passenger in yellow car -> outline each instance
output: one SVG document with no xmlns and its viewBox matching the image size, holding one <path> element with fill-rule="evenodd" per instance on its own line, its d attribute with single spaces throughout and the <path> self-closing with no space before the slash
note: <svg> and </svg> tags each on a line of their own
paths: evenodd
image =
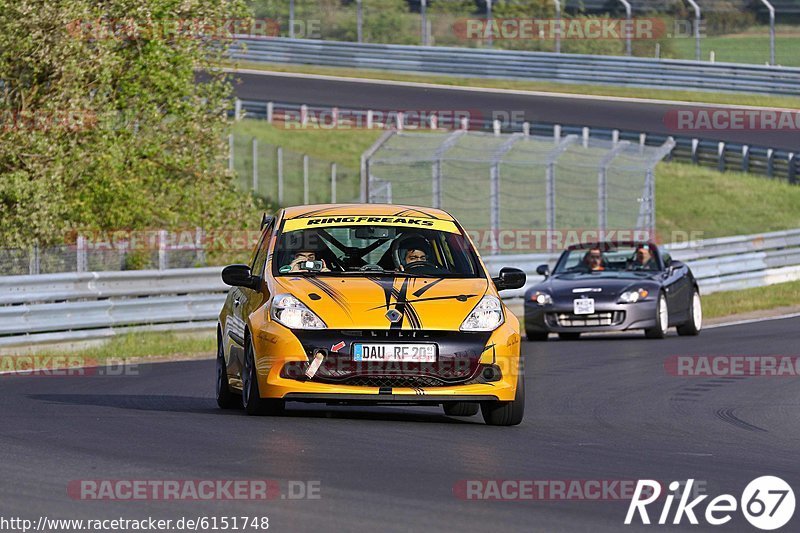
<svg viewBox="0 0 800 533">
<path fill-rule="evenodd" d="M 302 270 L 301 265 L 306 262 L 312 262 L 316 261 L 316 252 L 312 250 L 301 250 L 294 253 L 290 266 L 292 272 L 298 272 Z M 324 260 L 321 260 L 322 264 L 322 269 L 319 271 L 326 272 L 330 272 L 330 270 L 327 266 Z"/>
</svg>

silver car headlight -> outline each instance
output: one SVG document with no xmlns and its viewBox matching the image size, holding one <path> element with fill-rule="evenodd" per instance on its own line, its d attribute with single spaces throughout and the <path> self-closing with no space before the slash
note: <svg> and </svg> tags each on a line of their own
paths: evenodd
<svg viewBox="0 0 800 533">
<path fill-rule="evenodd" d="M 539 291 L 535 291 L 531 296 L 530 300 L 540 305 L 548 305 L 553 303 L 552 296 L 548 293 Z"/>
<path fill-rule="evenodd" d="M 504 316 L 500 299 L 491 295 L 485 295 L 478 303 L 475 307 L 469 314 L 460 326 L 460 331 L 492 331 L 504 323 Z"/>
<path fill-rule="evenodd" d="M 647 297 L 649 293 L 646 289 L 640 288 L 639 289 L 627 291 L 624 292 L 620 295 L 619 302 L 624 303 L 635 303 L 642 300 Z"/>
<path fill-rule="evenodd" d="M 297 298 L 289 294 L 281 294 L 274 297 L 270 310 L 272 319 L 285 326 L 291 329 L 323 329 L 327 327 L 324 322 L 304 304 Z"/>
</svg>

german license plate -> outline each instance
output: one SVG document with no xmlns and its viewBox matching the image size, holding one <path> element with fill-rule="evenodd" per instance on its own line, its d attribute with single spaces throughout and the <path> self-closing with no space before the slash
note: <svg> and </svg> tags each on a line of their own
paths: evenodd
<svg viewBox="0 0 800 533">
<path fill-rule="evenodd" d="M 411 344 L 405 343 L 401 344 L 389 343 L 355 343 L 353 349 L 353 361 L 391 361 L 414 362 L 436 362 L 436 346 L 433 344 Z"/>
<path fill-rule="evenodd" d="M 581 298 L 574 300 L 574 315 L 580 315 L 593 314 L 595 311 L 595 300 L 592 298 Z"/>
</svg>

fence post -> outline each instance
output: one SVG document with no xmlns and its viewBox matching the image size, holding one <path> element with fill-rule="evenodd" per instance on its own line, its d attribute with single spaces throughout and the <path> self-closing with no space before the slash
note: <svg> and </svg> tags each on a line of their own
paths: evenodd
<svg viewBox="0 0 800 533">
<path fill-rule="evenodd" d="M 775 10 L 773 5 L 767 0 L 760 0 L 767 8 L 769 12 L 770 26 L 770 65 L 774 66 L 775 64 Z"/>
<path fill-rule="evenodd" d="M 555 52 L 560 54 L 561 50 L 561 32 L 562 28 L 561 11 L 561 4 L 560 0 L 553 0 L 555 5 L 556 14 L 555 15 L 556 20 L 555 37 Z"/>
<path fill-rule="evenodd" d="M 599 231 L 604 232 L 607 228 L 607 174 L 608 168 L 615 157 L 631 143 L 628 141 L 622 141 L 606 153 L 600 162 L 598 174 L 598 226 Z"/>
<path fill-rule="evenodd" d="M 229 136 L 229 149 L 228 168 L 230 172 L 234 172 L 234 135 L 232 132 Z"/>
<path fill-rule="evenodd" d="M 695 56 L 696 61 L 701 61 L 701 48 L 700 44 L 701 40 L 700 30 L 701 16 L 701 9 L 695 0 L 686 0 L 694 10 L 695 14 L 694 34 L 695 34 Z"/>
<path fill-rule="evenodd" d="M 493 0 L 486 0 L 486 9 L 487 29 L 486 33 L 488 37 L 487 40 L 487 44 L 490 49 L 493 45 L 492 19 L 492 4 Z"/>
<path fill-rule="evenodd" d="M 441 208 L 441 167 L 442 163 L 441 159 L 437 159 L 433 164 L 432 171 L 432 204 L 434 208 Z"/>
<path fill-rule="evenodd" d="M 295 0 L 290 0 L 289 7 L 289 38 L 295 38 L 294 32 L 295 20 Z"/>
<path fill-rule="evenodd" d="M 199 227 L 196 227 L 195 241 L 196 261 L 197 265 L 206 265 L 204 243 L 204 235 L 203 228 Z"/>
<path fill-rule="evenodd" d="M 158 270 L 165 270 L 167 267 L 167 253 L 166 246 L 167 234 L 166 230 L 161 229 L 158 233 Z"/>
<path fill-rule="evenodd" d="M 29 270 L 29 274 L 34 275 L 40 274 L 40 251 L 39 247 L 38 242 L 31 247 L 30 252 Z"/>
<path fill-rule="evenodd" d="M 625 31 L 626 47 L 626 56 L 632 56 L 631 36 L 632 26 L 632 11 L 630 2 L 627 0 L 620 0 L 624 7 L 626 12 L 626 27 Z"/>
<path fill-rule="evenodd" d="M 83 272 L 87 271 L 87 245 L 86 238 L 82 235 L 78 235 L 76 243 L 76 272 Z"/>
<path fill-rule="evenodd" d="M 256 137 L 252 137 L 252 189 L 253 193 L 256 193 L 258 189 L 258 141 Z"/>
<path fill-rule="evenodd" d="M 278 191 L 278 203 L 281 207 L 285 204 L 283 202 L 284 192 L 283 167 L 283 152 L 282 147 L 279 146 L 276 153 L 277 165 Z"/>
<path fill-rule="evenodd" d="M 335 162 L 331 164 L 331 203 L 336 203 L 337 199 L 337 167 Z"/>
<path fill-rule="evenodd" d="M 546 226 L 548 237 L 548 242 L 547 249 L 550 250 L 550 244 L 551 240 L 549 236 L 553 234 L 555 227 L 555 161 L 551 161 L 546 167 Z"/>
<path fill-rule="evenodd" d="M 499 195 L 499 162 L 495 162 L 490 168 L 490 228 L 493 236 L 491 253 L 496 254 L 499 252 L 497 240 L 499 237 L 500 215 Z"/>
<path fill-rule="evenodd" d="M 309 205 L 309 159 L 308 155 L 304 154 L 303 157 L 303 201 L 304 205 Z"/>
<path fill-rule="evenodd" d="M 363 40 L 363 11 L 362 0 L 357 0 L 357 42 L 362 44 Z"/>
<path fill-rule="evenodd" d="M 429 44 L 428 28 L 427 23 L 427 0 L 420 0 L 421 24 L 421 42 L 423 46 L 428 46 Z"/>
</svg>

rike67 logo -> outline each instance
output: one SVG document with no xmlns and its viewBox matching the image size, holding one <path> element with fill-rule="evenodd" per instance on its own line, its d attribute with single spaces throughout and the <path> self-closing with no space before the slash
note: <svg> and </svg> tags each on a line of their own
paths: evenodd
<svg viewBox="0 0 800 533">
<path fill-rule="evenodd" d="M 701 504 L 709 495 L 700 495 L 690 501 L 694 479 L 688 479 L 683 490 L 680 482 L 674 481 L 669 484 L 669 492 L 663 499 L 663 506 L 656 523 L 660 525 L 670 524 L 679 525 L 684 518 L 692 525 L 699 525 L 698 515 L 710 525 L 722 525 L 731 521 L 738 508 L 751 525 L 761 530 L 775 530 L 787 524 L 794 514 L 795 506 L 795 495 L 790 485 L 780 478 L 773 476 L 762 476 L 751 481 L 744 490 L 739 501 L 732 494 L 722 494 L 711 499 L 705 506 L 705 510 L 701 513 Z M 647 507 L 662 497 L 662 485 L 656 480 L 638 480 L 624 523 L 629 526 L 637 515 L 642 524 L 649 525 L 651 520 Z M 676 495 L 680 498 L 673 514 L 672 506 Z"/>
</svg>

